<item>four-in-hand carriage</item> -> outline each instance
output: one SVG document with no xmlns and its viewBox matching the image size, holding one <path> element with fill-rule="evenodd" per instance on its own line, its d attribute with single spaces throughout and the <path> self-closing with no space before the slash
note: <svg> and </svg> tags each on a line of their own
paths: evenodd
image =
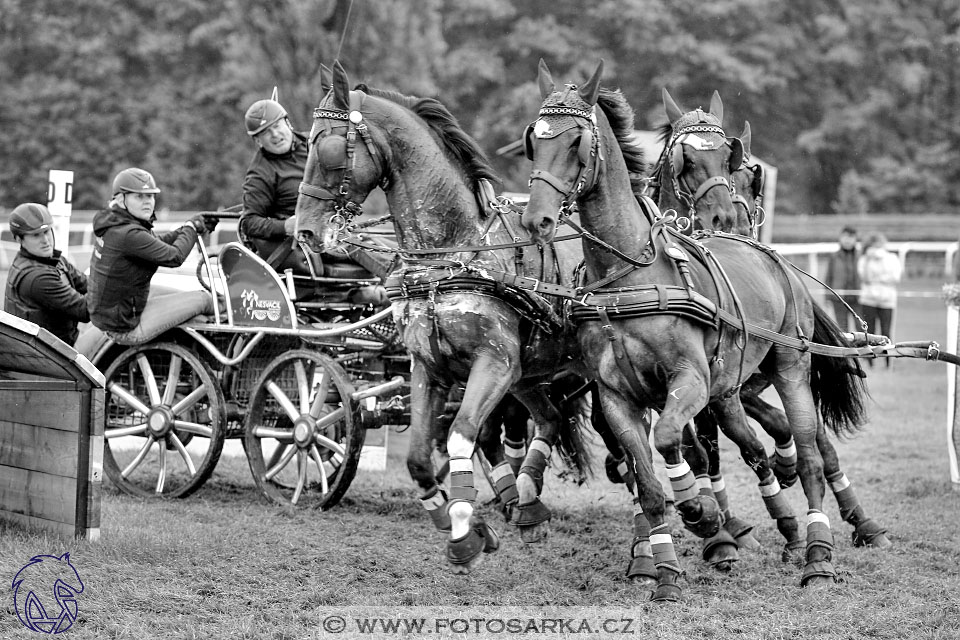
<svg viewBox="0 0 960 640">
<path fill-rule="evenodd" d="M 354 262 L 312 254 L 309 277 L 278 272 L 239 242 L 225 244 L 214 261 L 198 240 L 202 260 L 196 272 L 201 283 L 220 299 L 211 316 L 200 316 L 142 345 L 126 346 L 104 339 L 89 357 L 106 376 L 104 467 L 109 478 L 122 492 L 143 497 L 185 497 L 199 488 L 213 472 L 226 439 L 241 439 L 255 482 L 266 497 L 280 504 L 331 507 L 341 499 L 356 473 L 366 429 L 409 422 L 405 402 L 410 367 L 377 277 Z"/>
</svg>

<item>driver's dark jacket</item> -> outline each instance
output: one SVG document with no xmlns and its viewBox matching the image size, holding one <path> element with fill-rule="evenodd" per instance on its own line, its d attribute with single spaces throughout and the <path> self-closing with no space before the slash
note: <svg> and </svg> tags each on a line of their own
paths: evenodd
<svg viewBox="0 0 960 640">
<path fill-rule="evenodd" d="M 197 232 L 191 224 L 160 235 L 154 234 L 152 221 L 139 220 L 124 209 L 104 209 L 95 214 L 93 222 L 95 238 L 94 250 L 91 258 L 87 300 L 91 322 L 103 331 L 128 332 L 137 326 L 148 297 L 151 278 L 160 266 L 175 267 L 183 264 L 197 239 Z"/>
<path fill-rule="evenodd" d="M 75 343 L 78 336 L 78 323 L 90 321 L 85 295 L 87 291 L 87 278 L 56 250 L 50 258 L 35 256 L 21 247 L 8 272 L 4 301 L 5 311 L 43 327 L 71 346 Z"/>
<path fill-rule="evenodd" d="M 303 177 L 307 161 L 308 147 L 306 136 L 299 132 L 294 132 L 294 141 L 291 150 L 284 154 L 271 154 L 262 149 L 258 150 L 247 169 L 243 184 L 241 233 L 245 240 L 254 242 L 258 239 L 278 241 L 285 237 L 284 221 L 295 213 L 299 187 Z"/>
</svg>

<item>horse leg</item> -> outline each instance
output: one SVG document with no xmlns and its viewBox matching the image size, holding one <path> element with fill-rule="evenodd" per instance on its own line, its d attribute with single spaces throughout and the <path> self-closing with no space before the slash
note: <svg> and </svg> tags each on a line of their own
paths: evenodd
<svg viewBox="0 0 960 640">
<path fill-rule="evenodd" d="M 808 503 L 806 535 L 805 563 L 800 583 L 802 587 L 810 584 L 831 583 L 836 580 L 836 572 L 832 563 L 833 538 L 828 518 L 822 509 L 825 487 L 823 461 L 817 446 L 817 437 L 819 418 L 810 386 L 810 356 L 806 353 L 798 359 L 797 354 L 778 347 L 774 347 L 779 356 L 777 360 L 784 363 L 775 373 L 773 382 L 783 402 L 785 411 L 792 429 L 797 448 L 800 480 Z"/>
<path fill-rule="evenodd" d="M 549 533 L 549 521 L 552 516 L 549 508 L 540 501 L 543 482 L 543 476 L 553 448 L 559 435 L 560 415 L 556 407 L 542 388 L 516 393 L 530 412 L 536 426 L 535 434 L 529 445 L 525 459 L 517 478 L 519 497 L 514 519 L 510 522 L 519 528 L 522 540 L 527 543 L 534 543 L 543 541 Z"/>
<path fill-rule="evenodd" d="M 715 490 L 714 486 L 721 487 L 724 481 L 719 473 L 719 449 L 716 419 L 708 407 L 699 413 L 692 423 L 688 423 L 682 434 L 682 443 L 684 459 L 688 461 L 696 477 L 701 497 L 716 500 L 723 516 L 723 527 L 715 534 L 703 540 L 702 558 L 718 571 L 729 571 L 733 563 L 739 559 L 739 543 L 726 527 L 729 511 L 725 489 L 719 495 Z"/>
<path fill-rule="evenodd" d="M 825 477 L 837 501 L 842 519 L 854 527 L 852 539 L 855 546 L 867 546 L 885 549 L 893 545 L 886 535 L 886 531 L 876 522 L 867 516 L 863 509 L 851 483 L 840 468 L 838 455 L 821 422 L 818 426 L 817 445 L 823 459 Z"/>
<path fill-rule="evenodd" d="M 447 447 L 450 458 L 450 501 L 448 509 L 451 523 L 451 532 L 447 547 L 447 557 L 456 574 L 467 574 L 479 563 L 482 553 L 490 553 L 499 549 L 499 537 L 495 531 L 473 512 L 477 493 L 474 480 L 472 456 L 476 447 L 481 427 L 505 395 L 520 372 L 510 366 L 512 360 L 481 352 L 474 362 L 470 372 L 461 406 L 451 426 Z"/>
<path fill-rule="evenodd" d="M 747 415 L 757 421 L 768 435 L 774 439 L 775 447 L 774 453 L 769 457 L 769 462 L 782 488 L 788 488 L 794 484 L 798 478 L 797 467 L 797 453 L 790 426 L 784 413 L 759 398 L 758 394 L 748 393 L 741 393 L 741 400 Z"/>
<path fill-rule="evenodd" d="M 497 409 L 502 412 L 503 436 L 502 444 L 504 456 L 509 465 L 514 476 L 518 476 L 527 452 L 526 446 L 528 438 L 528 422 L 531 416 L 522 403 L 512 396 L 507 396 Z"/>
<path fill-rule="evenodd" d="M 412 363 L 410 408 L 411 416 L 411 429 L 410 442 L 407 457 L 407 468 L 413 480 L 419 485 L 421 492 L 421 503 L 439 532 L 449 533 L 451 526 L 448 511 L 448 498 L 444 490 L 440 487 L 432 457 L 438 435 L 435 431 L 436 419 L 442 412 L 447 393 L 428 379 L 424 364 L 415 358 Z"/>
<path fill-rule="evenodd" d="M 599 392 L 602 408 L 610 428 L 625 452 L 630 475 L 635 479 L 637 494 L 633 519 L 633 538 L 631 548 L 631 560 L 626 575 L 642 585 L 649 585 L 656 578 L 656 587 L 650 597 L 655 601 L 676 601 L 680 599 L 681 591 L 678 580 L 682 572 L 669 526 L 664 520 L 666 499 L 663 488 L 654 471 L 649 441 L 649 424 L 646 412 L 634 402 L 629 400 L 604 385 Z"/>
<path fill-rule="evenodd" d="M 480 434 L 480 448 L 490 467 L 489 478 L 507 522 L 509 522 L 519 496 L 516 487 L 516 476 L 509 461 L 505 457 L 504 446 L 501 441 L 501 427 L 509 429 L 519 407 L 522 420 L 526 421 L 526 411 L 512 395 L 506 395 L 485 422 Z"/>
<path fill-rule="evenodd" d="M 715 535 L 723 522 L 718 503 L 711 495 L 700 495 L 698 482 L 687 461 L 683 458 L 682 443 L 682 432 L 688 422 L 707 405 L 707 388 L 704 375 L 689 367 L 681 370 L 670 383 L 666 400 L 659 419 L 654 426 L 654 444 L 665 460 L 667 475 L 670 481 L 677 509 L 685 526 L 697 536 L 705 538 Z"/>
</svg>

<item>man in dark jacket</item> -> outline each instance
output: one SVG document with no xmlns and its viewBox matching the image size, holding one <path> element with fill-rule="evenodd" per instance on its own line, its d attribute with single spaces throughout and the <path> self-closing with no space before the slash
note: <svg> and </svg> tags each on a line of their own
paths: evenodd
<svg viewBox="0 0 960 640">
<path fill-rule="evenodd" d="M 308 155 L 307 136 L 293 130 L 284 107 L 274 99 L 264 99 L 256 102 L 245 112 L 244 121 L 247 133 L 257 145 L 257 150 L 248 167 L 242 187 L 243 214 L 239 230 L 242 239 L 276 270 L 281 271 L 285 268 L 292 268 L 298 271 L 306 271 L 299 250 L 291 254 L 296 221 L 294 216 L 300 183 L 303 177 Z"/>
<path fill-rule="evenodd" d="M 55 247 L 53 219 L 46 206 L 35 203 L 25 203 L 16 207 L 11 214 L 9 224 L 13 236 L 20 244 L 20 249 L 9 270 L 4 301 L 5 311 L 34 323 L 49 331 L 73 347 L 78 336 L 78 323 L 90 321 L 86 303 L 87 279 Z"/>
<path fill-rule="evenodd" d="M 858 298 L 860 283 L 857 269 L 857 265 L 860 254 L 857 244 L 857 231 L 851 227 L 844 227 L 840 234 L 838 251 L 831 255 L 828 262 L 825 282 L 831 288 L 839 292 L 843 301 L 839 300 L 834 294 L 829 294 L 837 323 L 845 331 L 861 331 L 860 327 L 854 325 L 855 320 L 845 305 L 849 305 L 854 312 L 860 313 Z"/>
<path fill-rule="evenodd" d="M 93 219 L 95 244 L 90 267 L 88 306 L 92 323 L 116 341 L 125 344 L 143 343 L 199 314 L 212 312 L 212 294 L 201 290 L 170 293 L 150 296 L 150 281 L 160 266 L 178 267 L 186 260 L 200 233 L 214 230 L 218 217 L 197 215 L 182 226 L 165 234 L 154 234 L 156 195 L 161 193 L 151 174 L 137 167 L 120 171 L 113 182 L 113 196 L 106 209 L 99 211 Z"/>
</svg>

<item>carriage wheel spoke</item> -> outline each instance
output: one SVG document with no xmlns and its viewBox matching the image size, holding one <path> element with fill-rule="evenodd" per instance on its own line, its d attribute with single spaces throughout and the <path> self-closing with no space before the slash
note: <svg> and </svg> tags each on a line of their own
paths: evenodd
<svg viewBox="0 0 960 640">
<path fill-rule="evenodd" d="M 146 441 L 134 458 L 121 472 L 122 478 L 127 478 L 140 464 L 144 460 L 153 444 L 156 440 L 152 435 L 148 435 Z"/>
<path fill-rule="evenodd" d="M 181 431 L 209 438 L 213 438 L 213 429 L 211 426 L 183 420 L 174 420 L 173 424 L 175 428 Z"/>
<path fill-rule="evenodd" d="M 320 476 L 321 493 L 325 494 L 329 492 L 329 484 L 327 478 L 327 476 L 319 450 L 315 444 L 310 446 L 310 454 L 316 465 Z"/>
<path fill-rule="evenodd" d="M 159 469 L 155 494 L 162 495 L 166 477 L 167 466 L 166 455 L 166 440 L 159 442 Z"/>
<path fill-rule="evenodd" d="M 145 416 L 151 409 L 144 404 L 133 394 L 119 384 L 114 382 L 109 385 L 108 389 L 111 394 L 116 397 L 129 407 L 139 412 Z"/>
<path fill-rule="evenodd" d="M 343 446 L 327 437 L 321 434 L 317 433 L 313 435 L 315 442 L 323 446 L 327 449 L 343 457 L 345 452 Z"/>
<path fill-rule="evenodd" d="M 296 360 L 294 363 L 294 369 L 296 374 L 297 384 L 299 392 L 299 415 L 308 413 L 310 408 L 309 401 L 309 395 L 310 391 L 307 372 L 303 360 Z"/>
<path fill-rule="evenodd" d="M 143 435 L 147 428 L 146 422 L 140 423 L 142 424 L 132 426 L 115 428 L 105 428 L 104 432 L 104 436 L 107 440 L 126 436 Z"/>
<path fill-rule="evenodd" d="M 263 439 L 274 439 L 284 443 L 293 443 L 293 433 L 292 429 L 284 429 L 262 426 L 258 426 L 253 429 L 253 434 L 257 437 Z"/>
<path fill-rule="evenodd" d="M 291 500 L 292 504 L 296 505 L 301 497 L 304 488 L 306 484 L 307 476 L 307 456 L 305 451 L 298 451 L 297 461 L 298 469 L 298 478 L 297 485 Z"/>
<path fill-rule="evenodd" d="M 186 410 L 190 408 L 208 393 L 203 386 L 200 386 L 179 401 L 170 408 L 175 415 L 181 415 Z"/>
<path fill-rule="evenodd" d="M 267 480 L 271 480 L 284 469 L 293 457 L 298 451 L 298 447 L 292 446 L 284 453 L 283 458 L 272 467 L 266 471 L 265 477 Z"/>
<path fill-rule="evenodd" d="M 162 400 L 162 404 L 170 406 L 172 403 L 176 393 L 179 381 L 181 368 L 183 359 L 179 356 L 174 354 L 171 358 L 170 364 L 165 386 Z"/>
<path fill-rule="evenodd" d="M 160 405 L 161 399 L 160 395 L 151 365 L 145 354 L 142 353 L 137 356 L 137 361 L 142 373 L 150 401 L 152 406 Z"/>
<path fill-rule="evenodd" d="M 315 396 L 309 410 L 309 414 L 315 419 L 320 418 L 326 399 L 329 382 L 329 377 L 325 369 L 320 369 L 319 377 L 315 372 Z"/>
<path fill-rule="evenodd" d="M 182 442 L 176 433 L 170 433 L 168 436 L 174 447 L 184 461 L 191 477 L 196 475 L 196 468 L 191 456 L 190 456 Z"/>
<path fill-rule="evenodd" d="M 286 394 L 275 382 L 271 380 L 265 385 L 268 391 L 283 409 L 291 421 L 296 421 L 301 415 L 295 406 Z"/>
<path fill-rule="evenodd" d="M 325 429 L 335 423 L 344 419 L 345 417 L 345 410 L 342 406 L 337 408 L 317 420 L 317 429 Z"/>
</svg>

